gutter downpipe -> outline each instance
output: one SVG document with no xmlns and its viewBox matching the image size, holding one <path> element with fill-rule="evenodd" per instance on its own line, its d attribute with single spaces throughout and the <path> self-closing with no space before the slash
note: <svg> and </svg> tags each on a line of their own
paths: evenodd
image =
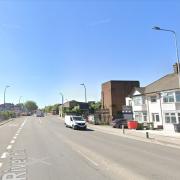
<svg viewBox="0 0 180 180">
<path fill-rule="evenodd" d="M 161 117 L 163 129 L 164 129 L 164 122 L 163 115 L 162 106 L 161 95 L 162 94 L 158 93 L 160 100 L 160 105 Z"/>
</svg>

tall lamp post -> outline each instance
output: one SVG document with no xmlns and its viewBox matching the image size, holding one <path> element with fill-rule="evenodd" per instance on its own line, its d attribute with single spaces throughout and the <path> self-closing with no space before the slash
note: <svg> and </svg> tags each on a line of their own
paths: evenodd
<svg viewBox="0 0 180 180">
<path fill-rule="evenodd" d="M 6 106 L 5 108 L 6 98 L 6 92 L 7 88 L 11 87 L 8 85 L 6 85 L 4 91 L 4 112 L 5 110 Z"/>
<path fill-rule="evenodd" d="M 20 103 L 21 103 L 21 100 L 23 96 L 21 96 L 20 95 L 19 100 L 20 111 L 22 111 L 22 107 Z"/>
<path fill-rule="evenodd" d="M 86 87 L 84 83 L 81 83 L 83 84 L 79 84 L 84 87 L 85 93 L 85 101 L 87 104 L 87 96 Z"/>
<path fill-rule="evenodd" d="M 61 113 L 61 117 L 63 117 L 63 107 L 64 101 L 64 97 L 63 93 L 60 92 L 60 94 L 62 98 Z"/>
<path fill-rule="evenodd" d="M 177 64 L 178 75 L 179 77 L 178 76 L 179 82 L 179 89 L 180 87 L 180 73 L 179 60 L 180 62 L 179 55 L 178 46 L 177 35 L 175 31 L 173 30 L 167 29 L 163 29 L 159 27 L 156 26 L 152 28 L 152 29 L 160 31 L 164 31 L 172 33 L 174 35 L 175 43 L 176 50 Z"/>
<path fill-rule="evenodd" d="M 21 100 L 23 96 L 20 96 L 19 99 L 19 105 L 21 102 Z"/>
</svg>

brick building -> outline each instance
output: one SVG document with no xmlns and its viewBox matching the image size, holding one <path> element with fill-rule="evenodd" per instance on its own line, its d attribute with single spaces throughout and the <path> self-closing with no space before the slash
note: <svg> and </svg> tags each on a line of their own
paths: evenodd
<svg viewBox="0 0 180 180">
<path fill-rule="evenodd" d="M 139 81 L 109 81 L 107 82 L 102 84 L 102 92 L 101 96 L 102 104 L 102 109 L 106 109 L 109 110 L 109 115 L 115 117 L 119 116 L 118 115 L 122 110 L 122 106 L 126 104 L 125 99 L 131 92 L 132 91 L 134 87 L 139 87 L 140 85 Z"/>
</svg>

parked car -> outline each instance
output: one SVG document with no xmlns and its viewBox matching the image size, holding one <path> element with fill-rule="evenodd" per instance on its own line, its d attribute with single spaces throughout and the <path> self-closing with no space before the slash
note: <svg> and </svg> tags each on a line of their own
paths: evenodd
<svg viewBox="0 0 180 180">
<path fill-rule="evenodd" d="M 119 119 L 114 119 L 111 123 L 112 127 L 115 128 L 122 128 L 122 126 L 123 124 L 125 129 L 126 128 L 128 127 L 128 121 L 125 119 L 121 118 Z"/>
<path fill-rule="evenodd" d="M 87 127 L 86 122 L 82 117 L 83 116 L 76 116 L 70 115 L 66 115 L 65 118 L 65 125 L 66 127 L 70 127 L 74 129 L 82 129 L 86 130 Z"/>
</svg>

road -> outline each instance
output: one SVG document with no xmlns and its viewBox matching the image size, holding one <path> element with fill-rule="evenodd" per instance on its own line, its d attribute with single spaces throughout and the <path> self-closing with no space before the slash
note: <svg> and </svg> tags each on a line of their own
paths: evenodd
<svg viewBox="0 0 180 180">
<path fill-rule="evenodd" d="M 163 145 L 152 144 L 135 140 L 108 134 L 90 129 L 86 131 L 79 131 L 70 129 L 65 127 L 63 121 L 56 116 L 49 116 L 41 118 L 35 117 L 30 117 L 18 118 L 4 125 L 0 126 L 0 179 L 5 180 L 27 180 L 72 180 L 118 180 L 129 179 L 133 180 L 148 179 L 159 180 L 180 179 L 180 153 L 179 149 L 162 146 Z"/>
</svg>

